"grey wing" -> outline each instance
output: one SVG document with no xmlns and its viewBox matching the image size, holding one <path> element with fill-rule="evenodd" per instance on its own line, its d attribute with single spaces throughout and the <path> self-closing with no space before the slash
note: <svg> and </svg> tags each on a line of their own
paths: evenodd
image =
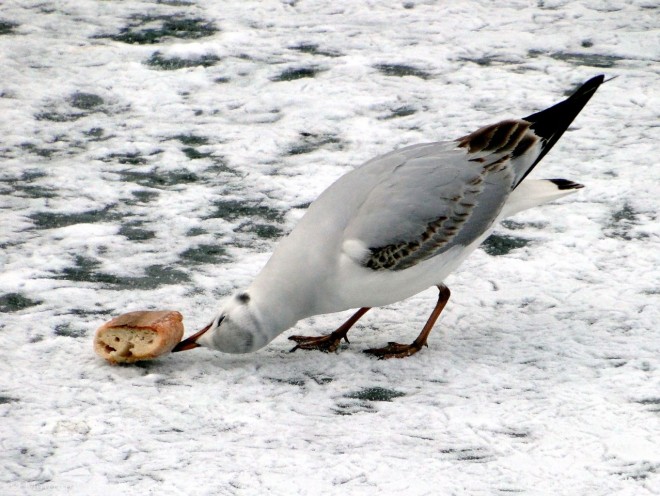
<svg viewBox="0 0 660 496">
<path fill-rule="evenodd" d="M 390 154 L 365 164 L 363 173 L 374 173 L 373 187 L 344 231 L 344 240 L 349 247 L 360 246 L 360 250 L 352 249 L 350 255 L 364 266 L 374 270 L 403 270 L 444 252 L 457 245 L 467 246 L 480 237 L 493 224 L 510 193 L 518 173 L 516 164 L 519 153 L 513 154 L 523 134 L 516 136 L 509 132 L 510 142 L 506 138 L 477 150 L 473 140 L 441 144 L 419 145 L 402 150 L 399 155 Z"/>
<path fill-rule="evenodd" d="M 489 229 L 498 216 L 511 191 L 519 184 L 552 147 L 602 83 L 605 78 L 601 75 L 586 82 L 567 99 L 547 109 L 520 120 L 507 120 L 481 128 L 453 142 L 412 146 L 373 160 L 364 165 L 359 173 L 371 176 L 367 182 L 371 186 L 345 230 L 343 251 L 359 263 L 374 270 L 403 270 L 459 245 L 468 246 Z"/>
</svg>

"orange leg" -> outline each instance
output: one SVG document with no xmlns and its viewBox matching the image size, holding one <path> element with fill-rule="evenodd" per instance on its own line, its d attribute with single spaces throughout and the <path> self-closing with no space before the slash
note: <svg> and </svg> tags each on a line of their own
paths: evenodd
<svg viewBox="0 0 660 496">
<path fill-rule="evenodd" d="M 298 343 L 294 348 L 290 350 L 292 352 L 298 349 L 314 350 L 318 350 L 326 352 L 335 352 L 343 338 L 348 343 L 347 334 L 348 330 L 371 308 L 369 306 L 361 308 L 341 326 L 335 331 L 328 335 L 316 337 L 304 336 L 290 336 L 289 339 Z"/>
<path fill-rule="evenodd" d="M 439 292 L 438 302 L 435 307 L 418 337 L 410 345 L 404 345 L 393 342 L 388 343 L 388 345 L 382 348 L 368 349 L 363 352 L 376 356 L 381 359 L 390 358 L 401 358 L 410 356 L 420 351 L 423 346 L 427 346 L 427 339 L 434 325 L 447 303 L 450 297 L 450 290 L 443 284 L 438 286 Z"/>
</svg>

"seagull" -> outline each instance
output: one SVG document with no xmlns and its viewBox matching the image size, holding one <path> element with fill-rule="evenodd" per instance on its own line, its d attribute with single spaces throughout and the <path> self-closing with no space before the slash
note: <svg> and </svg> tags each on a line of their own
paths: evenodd
<svg viewBox="0 0 660 496">
<path fill-rule="evenodd" d="M 439 290 L 437 303 L 416 339 L 410 344 L 390 343 L 383 347 L 364 350 L 377 358 L 401 358 L 413 355 L 423 348 L 434 325 L 450 298 L 450 291 L 443 282 L 488 236 L 500 219 L 573 193 L 584 185 L 565 179 L 532 180 L 526 178 L 555 144 L 604 81 L 604 75 L 599 75 L 584 83 L 567 99 L 549 108 L 520 119 L 510 119 L 486 126 L 458 139 L 407 146 L 375 158 L 339 178 L 312 203 L 295 228 L 281 240 L 267 263 L 248 288 L 236 293 L 225 302 L 210 324 L 177 345 L 173 351 L 182 351 L 202 346 L 228 353 L 250 353 L 262 348 L 300 320 L 311 316 L 359 308 L 355 314 L 332 333 L 322 336 L 290 336 L 296 345 L 293 349 L 335 352 L 351 327 L 370 309 L 403 300 L 436 285 Z"/>
</svg>

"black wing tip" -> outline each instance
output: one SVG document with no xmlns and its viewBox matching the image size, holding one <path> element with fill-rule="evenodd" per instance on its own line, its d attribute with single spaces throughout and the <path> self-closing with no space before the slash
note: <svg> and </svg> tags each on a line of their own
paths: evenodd
<svg viewBox="0 0 660 496">
<path fill-rule="evenodd" d="M 555 184 L 559 190 L 566 190 L 579 189 L 584 188 L 584 185 L 575 182 L 570 180 L 564 179 L 549 179 L 549 181 Z"/>
<path fill-rule="evenodd" d="M 577 94 L 581 94 L 596 90 L 599 86 L 605 82 L 605 74 L 600 74 L 590 79 L 580 86 L 572 96 L 574 96 Z"/>
<path fill-rule="evenodd" d="M 534 162 L 521 177 L 514 188 L 527 176 L 552 148 L 588 102 L 599 87 L 605 80 L 605 76 L 601 74 L 593 77 L 584 83 L 568 98 L 546 109 L 528 116 L 523 119 L 531 124 L 530 129 L 543 140 L 541 152 Z"/>
<path fill-rule="evenodd" d="M 578 101 L 579 109 L 581 110 L 595 92 L 605 81 L 605 75 L 602 74 L 597 76 L 593 77 L 581 85 L 567 100 L 568 101 L 574 100 Z"/>
<path fill-rule="evenodd" d="M 553 134 L 560 130 L 561 134 L 570 124 L 590 99 L 601 84 L 605 83 L 605 75 L 601 74 L 590 79 L 584 83 L 566 99 L 551 107 L 523 118 L 526 121 L 532 123 L 532 127 L 542 138 L 549 138 L 552 136 L 545 136 L 549 131 Z"/>
</svg>

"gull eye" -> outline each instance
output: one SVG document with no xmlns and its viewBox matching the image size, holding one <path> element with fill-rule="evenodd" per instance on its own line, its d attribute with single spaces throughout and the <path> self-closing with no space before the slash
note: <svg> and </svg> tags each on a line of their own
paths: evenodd
<svg viewBox="0 0 660 496">
<path fill-rule="evenodd" d="M 250 297 L 248 293 L 244 292 L 237 295 L 237 297 L 238 301 L 244 304 L 245 304 L 249 303 L 250 299 Z"/>
</svg>

